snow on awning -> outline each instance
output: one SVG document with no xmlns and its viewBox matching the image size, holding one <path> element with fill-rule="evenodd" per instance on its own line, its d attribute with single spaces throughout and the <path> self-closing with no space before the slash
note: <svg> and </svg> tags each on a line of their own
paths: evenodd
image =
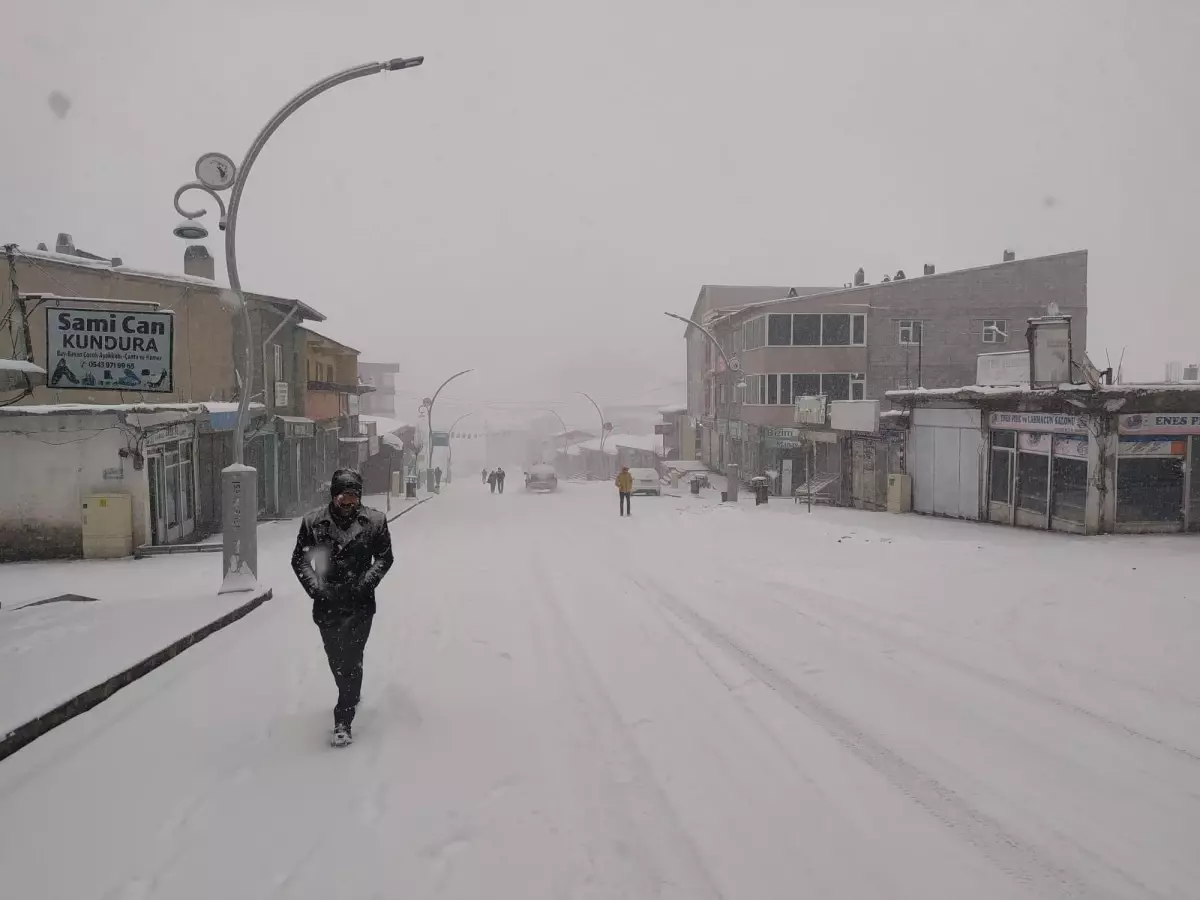
<svg viewBox="0 0 1200 900">
<path fill-rule="evenodd" d="M 342 443 L 353 444 L 366 443 L 370 439 L 366 436 L 354 436 L 350 437 L 339 437 L 339 442 Z"/>
<path fill-rule="evenodd" d="M 45 369 L 29 361 L 10 359 L 0 359 L 0 390 L 22 390 L 29 386 L 45 385 L 46 375 Z"/>
</svg>

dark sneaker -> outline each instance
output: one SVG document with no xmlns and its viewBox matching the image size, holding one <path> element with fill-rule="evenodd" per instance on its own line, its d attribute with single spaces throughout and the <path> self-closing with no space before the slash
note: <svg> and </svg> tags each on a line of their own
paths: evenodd
<svg viewBox="0 0 1200 900">
<path fill-rule="evenodd" d="M 331 734 L 330 741 L 331 746 L 336 747 L 342 747 L 350 745 L 353 741 L 351 725 L 336 725 Z"/>
</svg>

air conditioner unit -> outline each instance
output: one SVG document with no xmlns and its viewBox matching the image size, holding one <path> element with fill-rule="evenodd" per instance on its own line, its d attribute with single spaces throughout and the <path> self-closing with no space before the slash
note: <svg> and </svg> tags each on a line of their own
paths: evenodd
<svg viewBox="0 0 1200 900">
<path fill-rule="evenodd" d="M 84 497 L 82 505 L 83 555 L 85 559 L 127 557 L 133 553 L 132 507 L 130 494 L 92 494 Z"/>
</svg>

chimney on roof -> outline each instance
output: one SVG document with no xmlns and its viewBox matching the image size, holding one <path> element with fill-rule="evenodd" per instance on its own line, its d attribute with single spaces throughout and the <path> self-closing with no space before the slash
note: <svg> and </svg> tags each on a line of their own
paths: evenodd
<svg viewBox="0 0 1200 900">
<path fill-rule="evenodd" d="M 56 252 L 60 254 L 71 255 L 76 255 L 76 248 L 73 241 L 72 235 L 68 233 L 58 233 L 56 241 Z"/>
<path fill-rule="evenodd" d="M 885 275 L 884 275 L 882 279 L 882 283 L 889 283 L 891 280 L 889 276 Z"/>
<path fill-rule="evenodd" d="M 119 267 L 123 265 L 123 259 L 120 257 L 113 257 L 111 260 L 111 264 L 113 268 Z"/>
<path fill-rule="evenodd" d="M 925 263 L 923 269 L 923 274 L 927 276 L 935 274 L 935 268 L 934 264 Z"/>
<path fill-rule="evenodd" d="M 206 246 L 199 244 L 186 246 L 184 254 L 184 270 L 185 274 L 211 280 L 215 280 L 215 260 L 210 254 Z"/>
<path fill-rule="evenodd" d="M 893 280 L 897 281 L 906 279 L 906 275 L 902 269 L 897 271 L 895 275 Z"/>
<path fill-rule="evenodd" d="M 864 270 L 861 266 L 856 272 L 854 278 L 854 286 L 861 286 L 865 284 L 865 274 Z"/>
<path fill-rule="evenodd" d="M 1014 261 L 1016 257 L 1014 251 L 1006 249 L 1003 253 L 1003 261 L 1005 262 Z"/>
<path fill-rule="evenodd" d="M 39 242 L 37 246 L 37 250 L 44 252 L 48 251 L 47 245 L 43 242 Z"/>
</svg>

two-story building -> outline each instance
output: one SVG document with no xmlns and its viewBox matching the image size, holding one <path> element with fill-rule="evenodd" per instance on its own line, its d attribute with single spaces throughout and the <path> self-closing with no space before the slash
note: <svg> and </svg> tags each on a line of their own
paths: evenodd
<svg viewBox="0 0 1200 900">
<path fill-rule="evenodd" d="M 308 465 L 314 481 L 319 484 L 327 483 L 339 466 L 361 466 L 369 454 L 369 437 L 360 430 L 360 396 L 371 391 L 371 387 L 358 381 L 358 350 L 306 328 L 304 332 L 306 381 L 304 395 L 304 416 L 315 423 L 316 438 L 311 459 Z"/>
<path fill-rule="evenodd" d="M 220 528 L 221 470 L 232 462 L 238 391 L 233 349 L 242 338 L 238 301 L 213 281 L 213 258 L 198 244 L 184 251 L 184 274 L 148 272 L 77 249 L 69 235 L 62 234 L 53 252 L 12 247 L 0 259 L 0 315 L 21 321 L 20 329 L 0 328 L 0 358 L 29 359 L 47 370 L 46 382 L 0 396 L 0 457 L 14 462 L 0 485 L 0 533 L 52 535 L 48 539 L 25 543 L 18 556 L 69 556 L 81 553 L 84 497 L 104 493 L 130 496 L 134 546 L 187 542 Z M 313 423 L 304 424 L 304 341 L 297 338 L 297 323 L 324 317 L 297 300 L 250 293 L 252 365 L 246 460 L 260 470 L 259 512 L 276 515 L 308 502 L 313 486 L 296 483 L 288 466 L 291 444 L 312 439 Z"/>
<path fill-rule="evenodd" d="M 726 372 L 715 348 L 695 329 L 687 329 L 689 414 L 701 423 L 701 458 L 717 469 L 730 461 L 740 463 L 742 475 L 773 468 L 798 449 L 787 432 L 795 426 L 795 399 L 818 395 L 832 400 L 883 399 L 887 391 L 917 387 L 950 387 L 972 382 L 978 353 L 1022 345 L 1026 318 L 1058 313 L 1071 315 L 1077 353 L 1086 346 L 1087 250 L 1021 260 L 1008 258 L 994 265 L 937 274 L 927 265 L 923 276 L 905 277 L 902 272 L 883 282 L 829 290 L 772 288 L 704 288 L 691 317 L 711 330 L 729 357 L 737 357 L 740 372 Z M 825 450 L 830 467 L 841 457 L 836 446 Z"/>
</svg>

